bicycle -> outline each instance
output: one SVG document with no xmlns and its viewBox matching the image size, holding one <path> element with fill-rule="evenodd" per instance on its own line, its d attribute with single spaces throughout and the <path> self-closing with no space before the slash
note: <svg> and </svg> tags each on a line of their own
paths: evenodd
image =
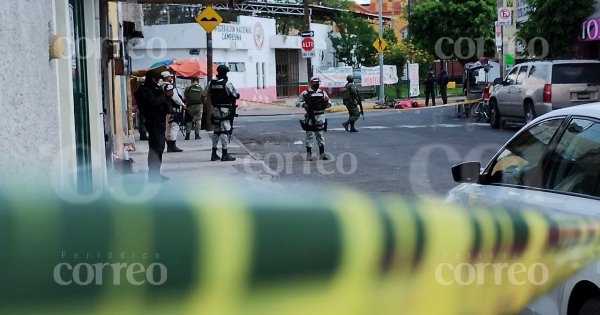
<svg viewBox="0 0 600 315">
<path fill-rule="evenodd" d="M 486 101 L 481 101 L 476 105 L 471 107 L 470 112 L 470 116 L 472 121 L 475 122 L 480 122 L 483 118 L 485 122 L 489 121 L 488 107 Z"/>
</svg>

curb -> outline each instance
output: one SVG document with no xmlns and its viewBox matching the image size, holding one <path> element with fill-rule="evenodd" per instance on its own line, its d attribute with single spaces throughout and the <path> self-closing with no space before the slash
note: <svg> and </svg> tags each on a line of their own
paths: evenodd
<svg viewBox="0 0 600 315">
<path fill-rule="evenodd" d="M 363 111 L 380 110 L 417 110 L 421 109 L 434 108 L 449 107 L 462 105 L 473 104 L 480 102 L 480 100 L 471 100 L 469 101 L 465 101 L 440 105 L 432 106 L 424 107 L 426 106 L 419 107 L 402 109 L 400 108 L 390 108 L 386 106 L 384 107 L 379 107 L 380 105 L 373 103 L 363 104 Z M 347 110 L 345 106 L 335 106 L 326 110 L 327 113 L 345 112 Z"/>
</svg>

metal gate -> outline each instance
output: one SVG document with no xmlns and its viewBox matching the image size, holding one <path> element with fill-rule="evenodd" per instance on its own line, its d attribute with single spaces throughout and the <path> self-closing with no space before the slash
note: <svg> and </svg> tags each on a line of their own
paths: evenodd
<svg viewBox="0 0 600 315">
<path fill-rule="evenodd" d="M 299 54 L 298 50 L 280 49 L 275 50 L 276 56 L 276 82 L 277 97 L 289 97 L 298 96 L 299 82 Z"/>
</svg>

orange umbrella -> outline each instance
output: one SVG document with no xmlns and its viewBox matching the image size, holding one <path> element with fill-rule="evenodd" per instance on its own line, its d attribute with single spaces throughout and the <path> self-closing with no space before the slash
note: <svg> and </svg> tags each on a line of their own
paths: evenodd
<svg viewBox="0 0 600 315">
<path fill-rule="evenodd" d="M 185 59 L 175 59 L 168 67 L 176 72 L 180 76 L 188 77 L 197 76 L 207 76 L 207 63 L 205 59 L 195 58 L 187 58 Z M 213 62 L 212 67 L 212 71 L 213 75 L 216 74 L 216 69 L 217 67 Z"/>
</svg>

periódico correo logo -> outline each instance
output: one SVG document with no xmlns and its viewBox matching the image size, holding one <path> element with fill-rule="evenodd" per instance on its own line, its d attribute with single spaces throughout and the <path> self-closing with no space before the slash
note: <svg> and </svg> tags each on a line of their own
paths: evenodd
<svg viewBox="0 0 600 315">
<path fill-rule="evenodd" d="M 78 263 L 74 265 L 64 262 L 56 265 L 53 272 L 54 281 L 58 284 L 63 286 L 72 285 L 79 285 L 83 286 L 90 285 L 103 285 L 105 280 L 111 279 L 110 284 L 115 285 L 119 285 L 124 281 L 132 285 L 143 285 L 147 283 L 154 286 L 163 285 L 167 280 L 167 269 L 165 265 L 161 263 L 153 263 L 146 265 L 139 263 L 133 263 L 129 264 L 125 263 Z M 108 278 L 111 273 L 112 277 Z"/>
</svg>

